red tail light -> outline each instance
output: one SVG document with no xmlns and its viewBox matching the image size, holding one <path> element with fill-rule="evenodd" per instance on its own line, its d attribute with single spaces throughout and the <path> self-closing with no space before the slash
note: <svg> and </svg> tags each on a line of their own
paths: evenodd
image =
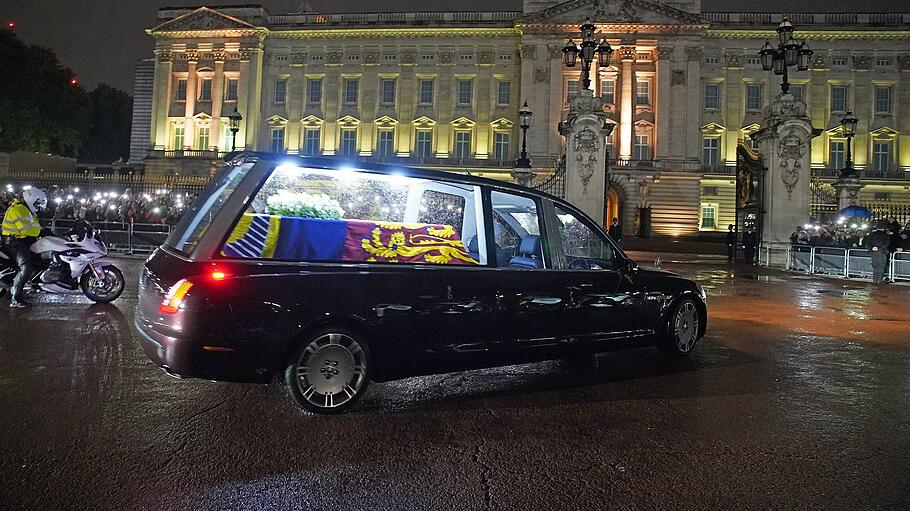
<svg viewBox="0 0 910 511">
<path fill-rule="evenodd" d="M 176 314 L 184 305 L 184 299 L 186 295 L 193 286 L 191 282 L 185 279 L 181 279 L 170 288 L 165 296 L 163 301 L 159 308 L 159 313 L 170 315 Z"/>
</svg>

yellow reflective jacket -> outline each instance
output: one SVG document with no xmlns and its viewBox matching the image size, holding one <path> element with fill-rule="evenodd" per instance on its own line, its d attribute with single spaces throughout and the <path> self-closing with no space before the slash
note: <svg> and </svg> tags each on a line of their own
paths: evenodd
<svg viewBox="0 0 910 511">
<path fill-rule="evenodd" d="M 14 199 L 4 216 L 2 224 L 2 236 L 11 236 L 16 238 L 37 237 L 41 234 L 41 227 L 38 219 L 36 215 L 30 211 L 26 205 L 18 200 Z"/>
</svg>

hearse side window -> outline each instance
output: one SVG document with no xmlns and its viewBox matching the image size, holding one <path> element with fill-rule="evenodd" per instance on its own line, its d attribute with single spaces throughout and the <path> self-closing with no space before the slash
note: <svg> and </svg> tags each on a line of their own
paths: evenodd
<svg viewBox="0 0 910 511">
<path fill-rule="evenodd" d="M 540 233 L 540 220 L 536 202 L 529 198 L 502 192 L 495 191 L 491 193 L 494 222 L 495 247 L 498 266 L 519 269 L 542 269 L 546 267 L 543 255 L 543 245 Z"/>
<path fill-rule="evenodd" d="M 615 268 L 616 257 L 613 247 L 606 241 L 592 228 L 572 213 L 556 204 L 555 210 L 558 221 L 560 238 L 565 256 L 564 268 L 572 270 L 588 270 L 611 269 Z"/>
<path fill-rule="evenodd" d="M 487 264 L 479 186 L 437 181 L 392 174 L 374 173 L 349 169 L 313 169 L 291 166 L 278 166 L 233 228 L 222 249 L 222 256 L 231 258 L 321 262 L 398 263 L 478 266 Z"/>
</svg>

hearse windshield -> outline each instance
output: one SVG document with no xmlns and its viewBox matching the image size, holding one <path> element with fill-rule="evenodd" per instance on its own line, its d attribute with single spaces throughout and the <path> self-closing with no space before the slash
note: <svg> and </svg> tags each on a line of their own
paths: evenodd
<svg viewBox="0 0 910 511">
<path fill-rule="evenodd" d="M 225 203 L 253 166 L 252 162 L 236 166 L 228 166 L 221 170 L 203 190 L 190 208 L 181 219 L 165 242 L 165 246 L 169 247 L 186 255 L 192 255 L 198 243 L 212 223 Z"/>
<path fill-rule="evenodd" d="M 239 259 L 264 259 L 290 261 L 417 264 L 483 266 L 487 264 L 482 201 L 479 186 L 412 177 L 402 174 L 373 172 L 351 169 L 318 169 L 279 164 L 274 170 L 231 229 L 220 251 L 221 257 Z"/>
</svg>

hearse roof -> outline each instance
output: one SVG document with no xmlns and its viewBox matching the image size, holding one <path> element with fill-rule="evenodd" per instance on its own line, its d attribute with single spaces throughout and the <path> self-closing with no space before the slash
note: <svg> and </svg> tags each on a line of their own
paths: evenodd
<svg viewBox="0 0 910 511">
<path fill-rule="evenodd" d="M 559 203 L 566 203 L 564 200 L 544 192 L 510 183 L 492 179 L 450 172 L 426 169 L 401 165 L 372 163 L 354 160 L 350 160 L 322 157 L 313 157 L 293 155 L 286 155 L 264 152 L 243 151 L 229 154 L 224 157 L 225 161 L 229 163 L 238 163 L 268 161 L 277 165 L 286 164 L 327 169 L 340 169 L 347 168 L 358 169 L 388 174 L 399 173 L 409 176 L 435 180 L 488 186 L 524 194 L 532 194 L 548 198 Z"/>
</svg>

